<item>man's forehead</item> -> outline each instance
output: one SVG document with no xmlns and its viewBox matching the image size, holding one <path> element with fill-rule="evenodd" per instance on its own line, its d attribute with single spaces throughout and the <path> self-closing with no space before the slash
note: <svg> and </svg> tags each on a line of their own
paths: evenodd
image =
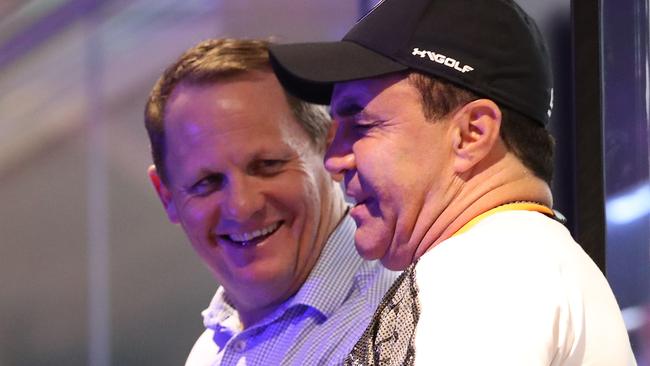
<svg viewBox="0 0 650 366">
<path fill-rule="evenodd" d="M 335 83 L 333 93 L 332 99 L 343 96 L 348 94 L 367 93 L 379 92 L 385 88 L 407 77 L 402 73 L 393 73 L 385 75 L 369 78 Z"/>
<path fill-rule="evenodd" d="M 386 89 L 404 79 L 406 75 L 402 73 L 395 73 L 376 77 L 337 83 L 334 86 L 331 102 L 331 110 L 333 115 L 349 115 L 351 110 L 358 109 L 363 109 L 376 97 Z"/>
</svg>

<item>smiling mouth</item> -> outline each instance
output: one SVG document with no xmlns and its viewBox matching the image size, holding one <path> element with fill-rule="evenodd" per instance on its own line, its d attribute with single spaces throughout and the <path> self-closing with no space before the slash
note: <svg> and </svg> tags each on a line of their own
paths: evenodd
<svg viewBox="0 0 650 366">
<path fill-rule="evenodd" d="M 254 246 L 258 244 L 275 233 L 280 227 L 284 222 L 280 221 L 258 230 L 256 230 L 249 232 L 220 235 L 219 236 L 223 241 L 231 245 L 238 247 L 247 247 Z"/>
<path fill-rule="evenodd" d="M 372 198 L 368 197 L 358 200 L 355 199 L 355 206 L 361 206 L 363 205 L 368 206 L 373 200 Z"/>
<path fill-rule="evenodd" d="M 370 216 L 371 217 L 383 217 L 382 212 L 378 202 L 376 198 L 372 197 L 366 197 L 356 202 L 352 209 L 350 213 L 352 217 L 356 222 L 359 226 L 362 218 Z"/>
</svg>

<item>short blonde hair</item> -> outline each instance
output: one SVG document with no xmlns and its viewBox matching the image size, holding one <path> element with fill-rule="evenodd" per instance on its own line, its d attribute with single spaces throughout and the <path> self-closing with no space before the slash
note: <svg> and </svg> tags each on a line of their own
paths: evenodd
<svg viewBox="0 0 650 366">
<path fill-rule="evenodd" d="M 215 83 L 224 78 L 254 70 L 271 70 L 269 61 L 268 48 L 271 42 L 264 40 L 222 38 L 206 40 L 184 52 L 175 63 L 168 67 L 153 87 L 145 107 L 145 124 L 151 144 L 151 150 L 153 161 L 162 180 L 167 183 L 168 176 L 165 165 L 165 138 L 164 119 L 166 104 L 175 87 L 181 83 L 199 84 L 208 84 Z M 303 101 L 290 95 L 285 92 L 289 106 L 297 120 L 315 145 L 324 152 L 327 134 L 331 124 L 331 120 L 325 107 L 312 104 Z"/>
</svg>

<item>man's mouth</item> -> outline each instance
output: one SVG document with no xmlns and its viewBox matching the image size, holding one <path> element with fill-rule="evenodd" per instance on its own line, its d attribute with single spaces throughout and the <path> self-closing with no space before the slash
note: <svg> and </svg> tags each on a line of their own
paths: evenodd
<svg viewBox="0 0 650 366">
<path fill-rule="evenodd" d="M 354 206 L 368 206 L 374 200 L 370 197 L 365 197 L 363 198 L 355 199 L 354 198 L 355 202 Z"/>
<path fill-rule="evenodd" d="M 218 236 L 227 243 L 236 246 L 240 247 L 244 247 L 253 246 L 258 244 L 276 232 L 283 223 L 283 221 L 278 221 L 266 227 L 248 232 L 226 234 Z"/>
<path fill-rule="evenodd" d="M 382 216 L 380 208 L 377 201 L 374 197 L 365 196 L 361 199 L 357 200 L 350 212 L 352 217 L 359 226 L 362 222 L 362 218 L 375 217 L 380 217 Z"/>
</svg>

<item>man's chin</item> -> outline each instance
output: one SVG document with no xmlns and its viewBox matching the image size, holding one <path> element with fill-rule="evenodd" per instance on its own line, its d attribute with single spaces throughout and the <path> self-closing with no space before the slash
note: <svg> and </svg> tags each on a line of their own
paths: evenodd
<svg viewBox="0 0 650 366">
<path fill-rule="evenodd" d="M 355 246 L 357 251 L 361 257 L 367 260 L 379 260 L 385 268 L 394 271 L 400 271 L 405 269 L 411 264 L 413 257 L 412 253 L 405 247 L 401 248 L 401 251 L 391 250 L 391 245 L 390 241 L 382 238 L 382 232 L 371 231 L 368 227 L 363 226 L 358 228 L 355 234 Z"/>
<path fill-rule="evenodd" d="M 376 260 L 381 259 L 384 255 L 387 248 L 383 246 L 382 240 L 373 238 L 363 234 L 359 228 L 355 234 L 355 246 L 357 251 L 360 256 L 366 260 Z"/>
<path fill-rule="evenodd" d="M 401 257 L 397 256 L 393 256 L 388 254 L 382 257 L 380 261 L 384 267 L 390 270 L 395 271 L 401 271 L 406 269 L 411 263 L 411 258 L 404 256 Z"/>
</svg>

